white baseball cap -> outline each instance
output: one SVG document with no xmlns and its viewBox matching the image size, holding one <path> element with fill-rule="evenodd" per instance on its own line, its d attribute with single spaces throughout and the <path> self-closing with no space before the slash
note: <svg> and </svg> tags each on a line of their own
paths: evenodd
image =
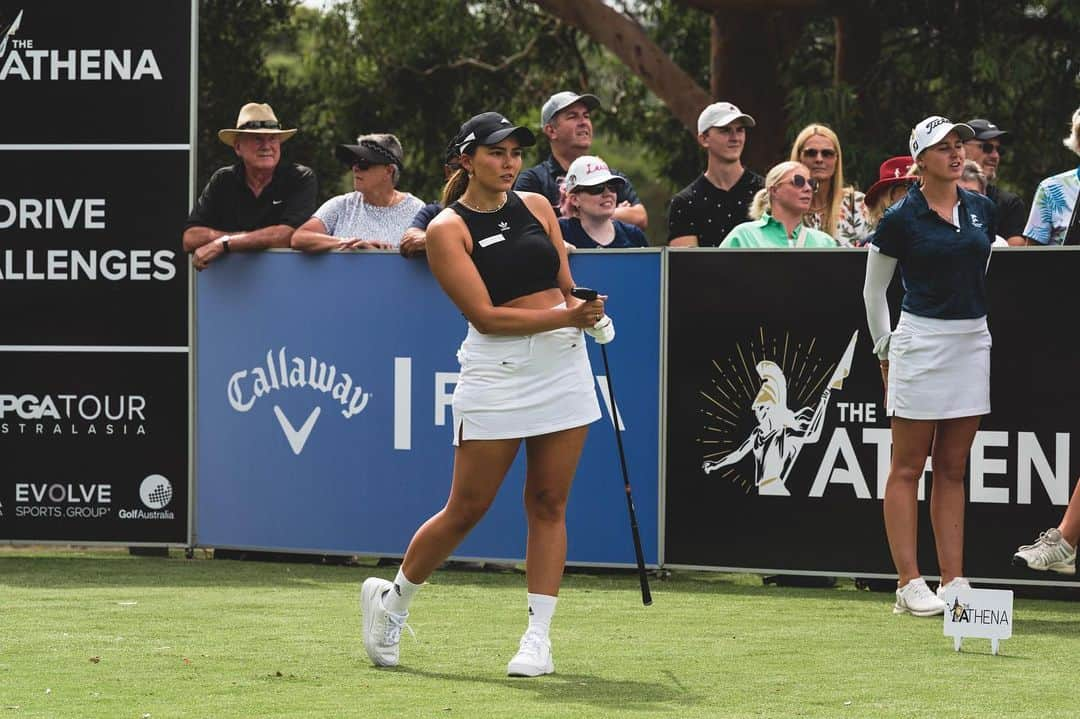
<svg viewBox="0 0 1080 719">
<path fill-rule="evenodd" d="M 699 134 L 704 134 L 710 127 L 723 127 L 741 119 L 746 127 L 753 127 L 757 124 L 752 117 L 744 113 L 736 106 L 727 102 L 719 102 L 708 105 L 699 116 L 697 125 Z"/>
<path fill-rule="evenodd" d="M 607 165 L 600 157 L 585 155 L 573 161 L 567 171 L 564 188 L 567 193 L 572 192 L 575 188 L 602 185 L 609 182 L 626 183 L 625 179 L 612 173 Z"/>
<path fill-rule="evenodd" d="M 564 91 L 552 95 L 544 104 L 541 111 L 541 127 L 550 124 L 556 114 L 562 110 L 577 102 L 582 102 L 590 112 L 600 107 L 600 100 L 593 94 L 579 94 L 569 91 Z"/>
<path fill-rule="evenodd" d="M 963 123 L 953 123 L 947 118 L 940 116 L 930 116 L 916 124 L 911 133 L 909 141 L 910 156 L 917 159 L 919 154 L 931 146 L 938 143 L 952 131 L 956 131 L 962 141 L 972 139 L 976 136 L 973 128 Z"/>
</svg>

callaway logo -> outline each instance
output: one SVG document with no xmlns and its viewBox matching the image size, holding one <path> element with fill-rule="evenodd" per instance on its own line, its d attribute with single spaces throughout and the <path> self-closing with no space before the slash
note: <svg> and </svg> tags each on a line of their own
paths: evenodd
<svg viewBox="0 0 1080 719">
<path fill-rule="evenodd" d="M 340 404 L 342 417 L 350 419 L 364 410 L 370 398 L 370 393 L 365 393 L 360 385 L 354 386 L 352 377 L 346 372 L 339 372 L 335 366 L 321 361 L 314 357 L 287 357 L 285 347 L 281 347 L 276 354 L 271 350 L 267 352 L 265 364 L 233 373 L 227 385 L 227 397 L 230 405 L 236 412 L 249 412 L 257 400 L 273 392 L 300 388 L 304 388 L 328 395 Z M 315 407 L 298 429 L 286 416 L 280 406 L 275 404 L 273 408 L 274 414 L 294 454 L 300 455 L 321 412 L 321 407 Z"/>
<path fill-rule="evenodd" d="M 18 30 L 21 22 L 23 11 L 20 10 L 14 21 L 10 25 L 5 28 L 0 28 L 0 56 L 2 56 L 6 50 L 9 37 L 13 36 Z"/>
</svg>

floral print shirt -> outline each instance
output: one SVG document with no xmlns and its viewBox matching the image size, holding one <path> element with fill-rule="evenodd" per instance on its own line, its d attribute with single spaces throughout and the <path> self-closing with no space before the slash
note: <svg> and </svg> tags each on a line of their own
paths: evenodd
<svg viewBox="0 0 1080 719">
<path fill-rule="evenodd" d="M 1080 193 L 1080 167 L 1044 179 L 1039 185 L 1035 193 L 1027 224 L 1023 232 L 1024 237 L 1043 245 L 1062 245 L 1066 237 L 1070 221 Z"/>
<path fill-rule="evenodd" d="M 861 247 L 865 245 L 872 233 L 865 202 L 865 194 L 850 187 L 844 189 L 840 207 L 835 238 L 838 244 L 843 247 Z M 807 226 L 816 229 L 822 229 L 823 212 L 812 212 L 804 215 L 804 221 Z"/>
</svg>

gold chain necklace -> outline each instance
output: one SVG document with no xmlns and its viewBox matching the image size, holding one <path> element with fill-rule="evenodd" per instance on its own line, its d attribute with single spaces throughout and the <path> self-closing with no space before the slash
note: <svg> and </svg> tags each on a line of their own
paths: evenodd
<svg viewBox="0 0 1080 719">
<path fill-rule="evenodd" d="M 477 206 L 471 204 L 465 200 L 463 196 L 457 200 L 467 208 L 475 212 L 489 214 L 497 212 L 505 206 L 508 198 L 508 194 L 504 194 L 502 201 L 497 207 L 490 209 L 483 209 Z"/>
</svg>

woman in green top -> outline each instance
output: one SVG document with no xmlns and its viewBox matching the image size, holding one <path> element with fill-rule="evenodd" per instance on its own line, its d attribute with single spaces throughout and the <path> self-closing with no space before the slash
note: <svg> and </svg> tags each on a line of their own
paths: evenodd
<svg viewBox="0 0 1080 719">
<path fill-rule="evenodd" d="M 808 211 L 813 195 L 814 182 L 807 167 L 799 162 L 787 161 L 774 166 L 766 175 L 765 187 L 756 193 L 749 214 L 752 220 L 738 225 L 731 231 L 721 244 L 721 248 L 741 248 L 838 247 L 837 242 L 824 232 L 803 225 L 803 216 Z"/>
</svg>

